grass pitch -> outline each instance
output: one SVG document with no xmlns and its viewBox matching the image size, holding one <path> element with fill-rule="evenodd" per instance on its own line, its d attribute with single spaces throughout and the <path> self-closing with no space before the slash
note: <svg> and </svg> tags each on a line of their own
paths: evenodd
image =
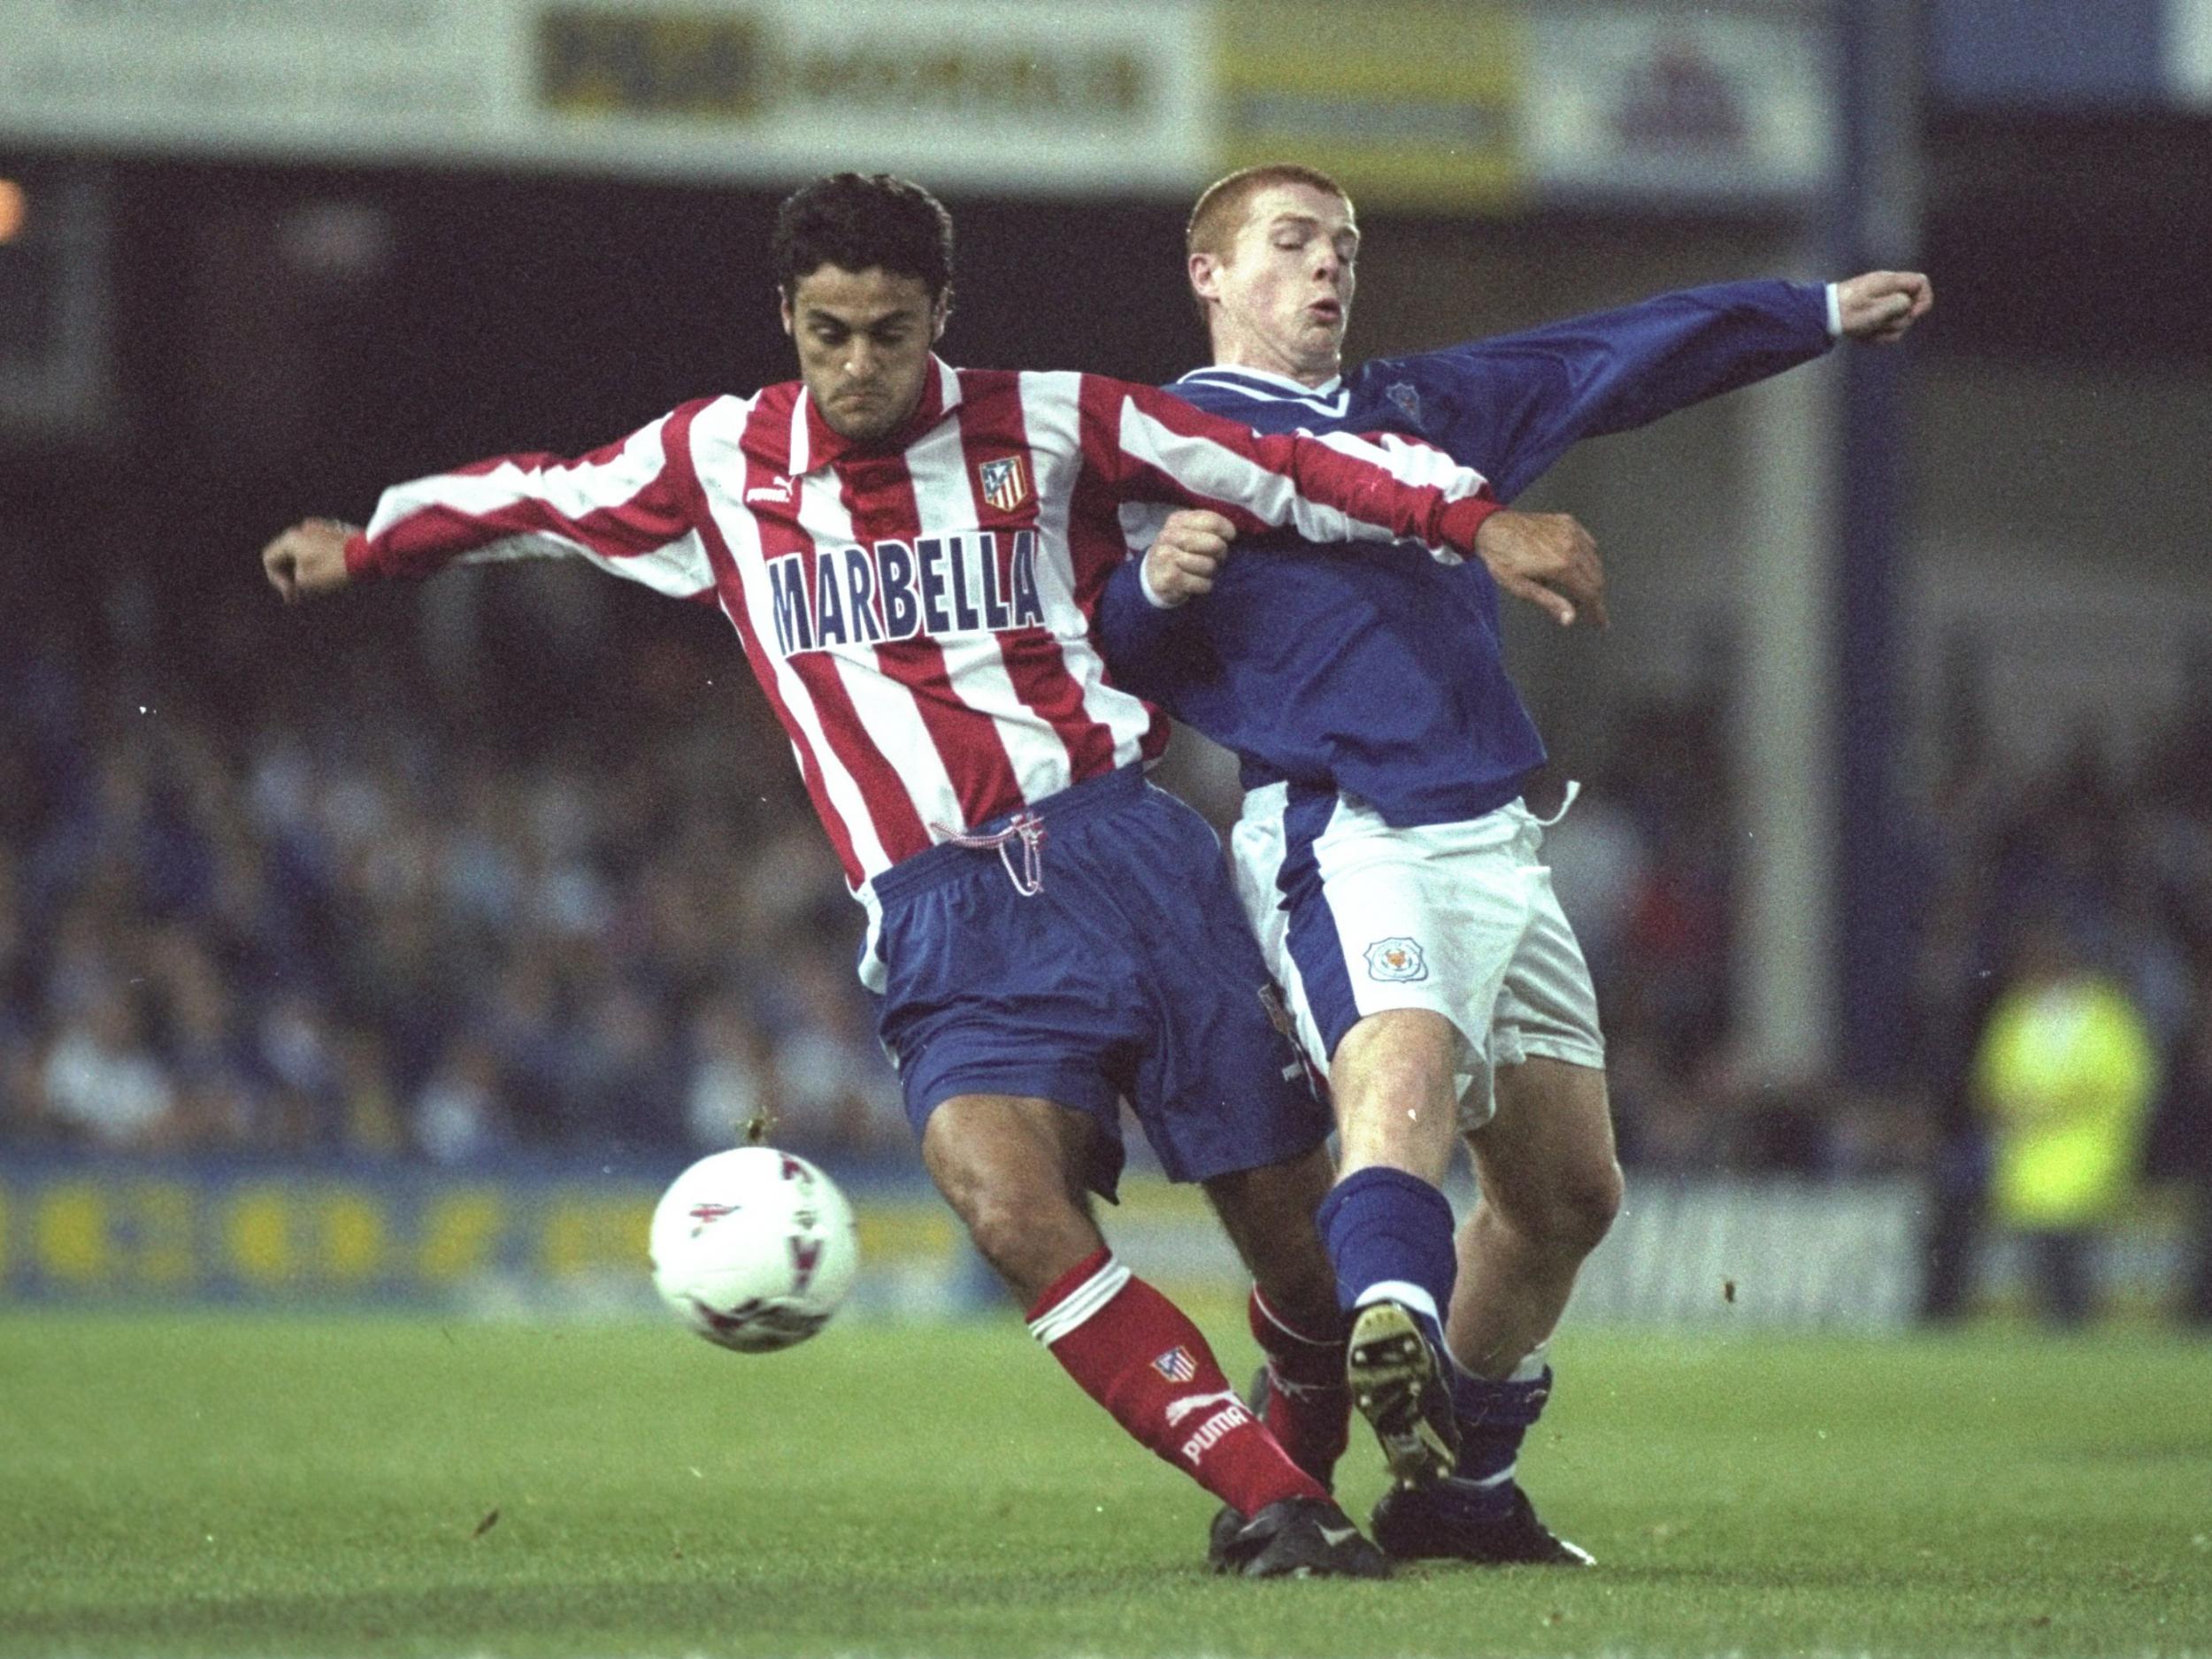
<svg viewBox="0 0 2212 1659">
<path fill-rule="evenodd" d="M 784 1356 L 727 1356 L 667 1325 L 527 1326 L 205 1316 L 134 1317 L 0 1313 L 0 1653 L 236 1655 L 2212 1655 L 2212 1349 L 2147 1334 L 2055 1342 L 2022 1331 L 1901 1341 L 1571 1333 L 1556 1346 L 1561 1387 L 1522 1464 L 1548 1517 L 1600 1556 L 1595 1571 L 1419 1567 L 1385 1585 L 1217 1580 L 1202 1563 L 1209 1500 L 1125 1440 L 1009 1317 L 938 1327 L 844 1325 Z M 1363 1435 L 1345 1469 L 1347 1506 L 1362 1515 L 1380 1488 L 1379 1458 Z M 1204 1310 L 1235 1375 L 1252 1358 L 1232 1309 Z"/>
</svg>

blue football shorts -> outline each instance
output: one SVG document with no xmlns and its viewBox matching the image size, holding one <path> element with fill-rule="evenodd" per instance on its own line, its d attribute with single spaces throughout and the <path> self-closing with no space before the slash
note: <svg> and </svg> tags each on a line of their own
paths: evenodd
<svg viewBox="0 0 2212 1659">
<path fill-rule="evenodd" d="M 1091 1117 L 1100 1127 L 1087 1184 L 1110 1200 L 1125 1159 L 1119 1105 L 1125 1099 L 1169 1178 L 1189 1182 L 1284 1161 L 1322 1144 L 1333 1126 L 1292 1039 L 1290 1022 L 1236 898 L 1217 836 L 1200 814 L 1129 767 L 1073 786 L 1028 810 L 1043 833 L 1028 864 L 1019 839 L 994 850 L 942 843 L 875 878 L 884 982 L 878 1031 L 897 1066 L 908 1115 L 918 1139 L 936 1106 L 957 1094 L 990 1094 L 1041 1098 Z M 976 827 L 978 837 L 1010 828 L 1011 816 Z"/>
</svg>

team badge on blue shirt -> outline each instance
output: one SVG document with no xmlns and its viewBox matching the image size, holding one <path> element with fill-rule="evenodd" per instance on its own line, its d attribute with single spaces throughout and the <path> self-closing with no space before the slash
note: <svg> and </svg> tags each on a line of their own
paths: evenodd
<svg viewBox="0 0 2212 1659">
<path fill-rule="evenodd" d="M 1370 978 L 1379 982 L 1412 982 L 1426 979 L 1428 972 L 1422 946 L 1409 937 L 1394 936 L 1374 941 L 1367 947 L 1364 953 Z"/>
</svg>

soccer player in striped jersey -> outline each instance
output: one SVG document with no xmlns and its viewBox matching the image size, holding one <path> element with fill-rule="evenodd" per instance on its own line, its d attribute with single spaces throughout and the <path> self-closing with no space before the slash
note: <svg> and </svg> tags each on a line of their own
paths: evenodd
<svg viewBox="0 0 2212 1659">
<path fill-rule="evenodd" d="M 778 213 L 773 260 L 802 379 L 749 396 L 703 398 L 582 458 L 509 455 L 386 490 L 365 530 L 320 519 L 293 526 L 264 549 L 265 572 L 287 601 L 467 562 L 534 555 L 575 556 L 671 596 L 717 605 L 734 625 L 869 925 L 862 964 L 927 1170 L 985 1256 L 1029 1306 L 1032 1332 L 1131 1435 L 1214 1493 L 1238 1518 L 1218 1561 L 1248 1575 L 1380 1575 L 1384 1560 L 1237 1398 L 1197 1328 L 1111 1256 L 1086 1194 L 1112 1194 L 1123 1159 L 1118 1103 L 1126 1096 L 1170 1176 L 1202 1182 L 1260 1281 L 1295 1305 L 1330 1279 L 1306 1210 L 1270 1210 L 1266 1171 L 1309 1166 L 1330 1125 L 1310 1087 L 1209 826 L 1143 776 L 1168 736 L 1162 716 L 1110 682 L 1089 636 L 1088 611 L 1125 555 L 1125 511 L 1198 506 L 1247 531 L 1289 527 L 1306 543 L 1411 541 L 1409 561 L 1499 556 L 1531 533 L 1527 515 L 1498 512 L 1478 474 L 1447 465 L 1410 484 L 1372 447 L 1258 434 L 1157 390 L 1078 374 L 956 371 L 933 354 L 950 306 L 951 220 L 933 197 L 904 180 L 841 173 L 799 189 Z"/>
<path fill-rule="evenodd" d="M 1518 1447 L 1551 1388 L 1545 1350 L 1583 1260 L 1605 1234 L 1621 1198 L 1594 998 L 1586 965 L 1538 856 L 1543 827 L 1518 797 L 1545 754 L 1498 651 L 1500 588 L 1570 622 L 1603 615 L 1602 574 L 1571 523 L 1453 569 L 1302 548 L 1276 534 L 1265 558 L 1221 562 L 1234 527 L 1204 514 L 1170 514 L 1146 558 L 1116 573 L 1096 614 L 1100 641 L 1119 680 L 1240 755 L 1248 795 L 1233 844 L 1240 889 L 1312 1057 L 1328 1069 L 1340 1133 L 1340 1164 L 1317 1217 L 1337 1277 L 1342 1323 L 1301 1325 L 1256 1287 L 1251 1324 L 1266 1353 L 1263 1413 L 1296 1458 L 1325 1481 L 1344 1446 L 1347 1394 L 1373 1422 L 1396 1479 L 1372 1517 L 1376 1538 L 1393 1556 L 1585 1564 L 1589 1555 L 1542 1526 L 1515 1479 Z M 1229 175 L 1202 195 L 1190 220 L 1187 263 L 1214 358 L 1170 388 L 1194 405 L 1279 434 L 1380 445 L 1414 478 L 1454 463 L 1478 468 L 1507 502 L 1580 438 L 1624 430 L 1821 355 L 1837 335 L 1886 343 L 1901 337 L 1932 300 L 1924 276 L 1876 271 L 1832 286 L 1753 281 L 1700 288 L 1514 335 L 1341 369 L 1360 234 L 1350 201 L 1330 178 L 1307 168 L 1275 165 Z M 1472 1151 L 1481 1200 L 1458 1231 L 1440 1185 L 1460 1133 Z"/>
</svg>

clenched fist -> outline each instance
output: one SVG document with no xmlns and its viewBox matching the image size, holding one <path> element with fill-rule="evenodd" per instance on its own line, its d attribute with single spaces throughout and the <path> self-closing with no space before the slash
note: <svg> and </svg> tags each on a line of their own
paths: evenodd
<svg viewBox="0 0 2212 1659">
<path fill-rule="evenodd" d="M 267 580 L 287 603 L 339 590 L 349 583 L 344 549 L 357 528 L 334 520 L 316 518 L 303 521 L 284 531 L 265 547 L 260 557 Z"/>
<path fill-rule="evenodd" d="M 1223 515 L 1207 511 L 1183 509 L 1171 513 L 1145 557 L 1143 575 L 1154 598 L 1171 609 L 1211 591 L 1217 571 L 1236 533 L 1233 524 Z"/>
<path fill-rule="evenodd" d="M 1932 305 L 1932 286 L 1923 273 L 1877 271 L 1864 273 L 1837 284 L 1841 332 L 1846 338 L 1878 344 L 1896 343 Z"/>
</svg>

